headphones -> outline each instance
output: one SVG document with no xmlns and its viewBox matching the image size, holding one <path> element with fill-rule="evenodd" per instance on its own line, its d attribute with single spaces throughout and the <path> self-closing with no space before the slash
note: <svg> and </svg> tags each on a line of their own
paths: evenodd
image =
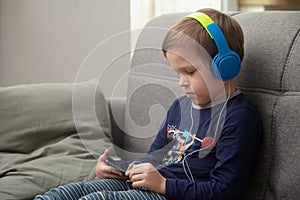
<svg viewBox="0 0 300 200">
<path fill-rule="evenodd" d="M 183 17 L 184 18 L 191 18 L 197 20 L 206 30 L 209 34 L 212 39 L 214 40 L 218 50 L 218 54 L 213 58 L 212 63 L 212 71 L 214 75 L 215 76 L 221 80 L 226 81 L 232 79 L 236 76 L 237 76 L 240 71 L 241 67 L 241 61 L 239 55 L 230 49 L 225 37 L 223 33 L 219 27 L 207 14 L 199 12 L 196 12 Z"/>
</svg>

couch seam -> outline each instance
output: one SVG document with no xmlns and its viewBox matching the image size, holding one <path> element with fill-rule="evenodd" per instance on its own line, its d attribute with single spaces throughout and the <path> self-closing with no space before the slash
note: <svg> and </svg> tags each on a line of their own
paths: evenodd
<svg viewBox="0 0 300 200">
<path fill-rule="evenodd" d="M 279 99 L 279 97 L 278 97 L 274 104 L 273 109 L 272 115 L 271 119 L 272 119 L 271 125 L 271 129 L 270 133 L 271 133 L 269 137 L 270 141 L 270 152 L 268 155 L 267 175 L 266 183 L 265 183 L 263 195 L 261 199 L 265 198 L 267 186 L 269 187 L 271 193 L 273 192 L 270 184 L 271 180 L 270 181 L 271 175 L 271 171 L 273 167 L 274 159 L 274 154 L 275 136 L 274 132 L 275 126 L 275 118 L 277 111 L 277 107 Z"/>
<path fill-rule="evenodd" d="M 243 87 L 238 87 L 241 91 L 246 92 L 256 93 L 272 95 L 280 97 L 287 97 L 300 96 L 300 91 L 286 91 L 282 93 L 281 93 L 276 90 L 272 90 L 260 88 Z"/>
<path fill-rule="evenodd" d="M 276 91 L 277 90 L 272 90 L 263 88 L 259 88 L 249 87 L 238 86 L 239 89 L 246 92 L 251 92 L 267 94 L 272 95 L 279 96 L 281 95 L 280 92 Z"/>
<path fill-rule="evenodd" d="M 286 58 L 285 61 L 284 67 L 280 81 L 280 89 L 282 93 L 284 90 L 284 80 L 285 76 L 287 79 L 289 75 L 286 73 L 287 71 L 288 66 L 290 62 L 290 59 L 295 47 L 296 43 L 297 40 L 300 32 L 300 30 L 299 28 L 293 39 L 291 44 Z"/>
</svg>

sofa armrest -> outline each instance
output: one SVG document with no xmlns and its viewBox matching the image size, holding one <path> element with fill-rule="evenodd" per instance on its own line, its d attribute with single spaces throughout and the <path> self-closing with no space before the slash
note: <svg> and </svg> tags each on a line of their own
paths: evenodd
<svg viewBox="0 0 300 200">
<path fill-rule="evenodd" d="M 124 143 L 124 131 L 123 133 L 124 127 L 124 118 L 125 110 L 126 100 L 125 96 L 124 98 L 118 97 L 119 98 L 112 97 L 114 98 L 108 98 L 107 101 L 108 107 L 111 123 L 111 128 L 113 140 L 115 146 L 116 148 L 117 152 L 119 148 L 123 149 Z"/>
</svg>

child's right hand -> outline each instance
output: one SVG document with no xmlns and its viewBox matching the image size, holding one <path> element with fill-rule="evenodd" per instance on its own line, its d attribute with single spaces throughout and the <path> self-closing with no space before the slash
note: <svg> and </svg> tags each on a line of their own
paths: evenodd
<svg viewBox="0 0 300 200">
<path fill-rule="evenodd" d="M 96 176 L 101 179 L 108 178 L 113 178 L 126 179 L 129 177 L 124 176 L 121 172 L 113 167 L 107 165 L 106 162 L 107 158 L 109 157 L 110 153 L 108 149 L 106 149 L 103 154 L 99 157 L 96 167 Z"/>
</svg>

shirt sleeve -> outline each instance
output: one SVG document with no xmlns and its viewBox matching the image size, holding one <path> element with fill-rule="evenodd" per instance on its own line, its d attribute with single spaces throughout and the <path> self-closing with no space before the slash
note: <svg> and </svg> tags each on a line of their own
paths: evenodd
<svg viewBox="0 0 300 200">
<path fill-rule="evenodd" d="M 225 124 L 221 135 L 216 145 L 216 156 L 217 160 L 216 164 L 210 173 L 210 179 L 205 181 L 197 180 L 197 177 L 194 177 L 195 181 L 193 183 L 188 180 L 180 179 L 167 179 L 166 186 L 166 195 L 167 199 L 190 199 L 213 200 L 221 199 L 223 200 L 228 199 L 232 200 L 236 199 L 240 199 L 253 163 L 258 144 L 260 129 L 258 116 L 253 113 L 243 110 L 239 110 L 229 114 L 228 120 Z"/>
</svg>

